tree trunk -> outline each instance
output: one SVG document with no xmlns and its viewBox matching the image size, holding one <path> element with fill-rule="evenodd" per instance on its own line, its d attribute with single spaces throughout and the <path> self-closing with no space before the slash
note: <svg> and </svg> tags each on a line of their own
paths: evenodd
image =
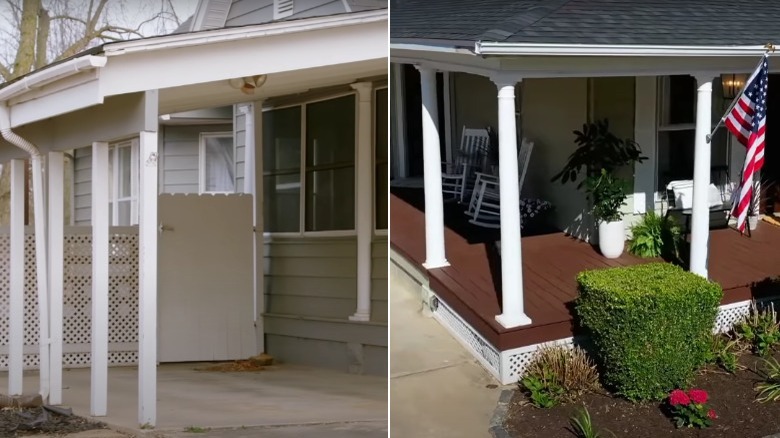
<svg viewBox="0 0 780 438">
<path fill-rule="evenodd" d="M 31 71 L 33 67 L 35 59 L 35 47 L 37 35 L 38 16 L 41 9 L 41 0 L 23 0 L 22 15 L 20 23 L 20 38 L 19 45 L 13 67 L 13 76 L 17 77 Z"/>
</svg>

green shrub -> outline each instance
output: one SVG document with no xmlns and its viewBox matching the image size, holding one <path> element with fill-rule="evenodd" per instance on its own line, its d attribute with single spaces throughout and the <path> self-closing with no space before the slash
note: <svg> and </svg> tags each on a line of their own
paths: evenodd
<svg viewBox="0 0 780 438">
<path fill-rule="evenodd" d="M 534 405 L 543 408 L 548 408 L 567 401 L 572 401 L 578 396 L 585 392 L 594 390 L 598 388 L 598 374 L 595 366 L 584 351 L 578 347 L 570 348 L 558 345 L 540 347 L 534 354 L 530 362 L 526 367 L 520 385 L 525 391 Z"/>
<path fill-rule="evenodd" d="M 764 364 L 764 369 L 760 371 L 764 380 L 755 386 L 755 390 L 758 392 L 756 400 L 762 403 L 780 400 L 780 364 L 773 356 L 772 358 L 763 360 Z"/>
<path fill-rule="evenodd" d="M 737 353 L 739 349 L 740 345 L 739 341 L 723 334 L 710 334 L 708 339 L 709 347 L 706 361 L 710 364 L 716 365 L 728 372 L 733 374 L 738 369 L 742 367 L 739 364 Z"/>
<path fill-rule="evenodd" d="M 631 400 L 662 399 L 672 389 L 687 386 L 697 368 L 705 364 L 709 355 L 709 339 L 722 295 L 720 286 L 671 264 L 663 263 L 651 263 L 642 265 L 581 272 L 578 277 L 580 295 L 576 301 L 576 309 L 581 325 L 591 334 L 596 361 L 600 367 L 604 385 Z"/>
<path fill-rule="evenodd" d="M 662 216 L 658 215 L 653 212 L 648 212 L 640 221 L 631 227 L 632 238 L 629 242 L 628 248 L 630 253 L 638 256 L 647 258 L 660 257 L 670 261 L 678 261 L 680 258 L 680 248 L 682 241 L 682 236 L 681 229 L 672 216 Z"/>
</svg>

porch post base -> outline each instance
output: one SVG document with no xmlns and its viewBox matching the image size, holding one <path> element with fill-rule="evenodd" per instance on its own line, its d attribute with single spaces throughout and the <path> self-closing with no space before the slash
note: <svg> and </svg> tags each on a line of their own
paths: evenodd
<svg viewBox="0 0 780 438">
<path fill-rule="evenodd" d="M 443 259 L 439 261 L 427 261 L 422 264 L 422 265 L 425 269 L 429 269 L 440 268 L 450 266 L 450 263 L 445 259 Z"/>
<path fill-rule="evenodd" d="M 351 321 L 357 321 L 366 322 L 370 320 L 370 314 L 367 312 L 357 312 L 347 318 Z"/>
<path fill-rule="evenodd" d="M 496 321 L 500 324 L 505 328 L 511 328 L 533 324 L 532 323 L 531 319 L 523 313 L 521 312 L 518 314 L 514 314 L 510 315 L 503 313 L 495 317 Z"/>
</svg>

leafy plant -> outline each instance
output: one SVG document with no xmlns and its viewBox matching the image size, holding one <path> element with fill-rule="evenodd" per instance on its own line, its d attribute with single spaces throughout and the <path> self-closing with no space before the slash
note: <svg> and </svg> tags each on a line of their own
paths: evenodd
<svg viewBox="0 0 780 438">
<path fill-rule="evenodd" d="M 682 236 L 681 229 L 672 216 L 661 216 L 651 211 L 644 215 L 641 221 L 631 227 L 632 238 L 629 242 L 629 252 L 640 257 L 645 257 L 649 258 L 658 257 L 662 257 L 667 260 L 676 261 L 680 260 L 680 247 L 682 243 Z"/>
<path fill-rule="evenodd" d="M 667 401 L 670 407 L 671 412 L 677 427 L 692 427 L 705 428 L 712 425 L 713 420 L 717 419 L 717 413 L 706 404 L 708 399 L 708 395 L 706 391 L 699 389 L 691 389 L 687 392 L 679 389 L 675 389 L 670 393 Z"/>
<path fill-rule="evenodd" d="M 764 381 L 757 384 L 755 388 L 758 392 L 756 400 L 761 403 L 772 401 L 776 401 L 780 400 L 780 363 L 774 358 L 764 359 L 763 361 L 765 369 L 760 372 L 763 375 Z"/>
<path fill-rule="evenodd" d="M 594 429 L 591 417 L 587 408 L 583 405 L 576 415 L 570 418 L 570 423 L 576 437 L 581 438 L 601 438 L 603 435 Z M 611 437 L 615 435 L 610 432 Z"/>
<path fill-rule="evenodd" d="M 578 274 L 579 296 L 574 304 L 580 322 L 592 339 L 596 361 L 605 384 L 630 400 L 662 400 L 672 389 L 687 386 L 694 376 L 695 370 L 707 362 L 709 347 L 709 338 L 723 293 L 719 285 L 668 263 L 650 263 L 632 266 L 586 271 Z"/>
<path fill-rule="evenodd" d="M 710 346 L 707 362 L 718 366 L 730 373 L 734 373 L 740 366 L 738 362 L 738 357 L 736 351 L 739 345 L 739 341 L 731 338 L 725 335 L 717 334 L 711 334 L 709 342 Z"/>
<path fill-rule="evenodd" d="M 552 182 L 559 180 L 563 183 L 575 182 L 584 171 L 589 176 L 597 175 L 603 169 L 610 174 L 620 167 L 635 163 L 644 161 L 647 157 L 642 156 L 639 146 L 636 142 L 630 139 L 621 139 L 610 132 L 608 120 L 604 119 L 584 124 L 581 131 L 574 131 L 576 143 L 578 147 L 570 156 L 564 168 L 552 178 Z M 583 182 L 579 183 L 578 188 L 582 188 Z"/>
<path fill-rule="evenodd" d="M 583 393 L 598 388 L 598 374 L 594 365 L 583 350 L 578 347 L 568 348 L 561 346 L 544 346 L 537 350 L 530 363 L 526 367 L 524 377 L 521 381 L 521 386 L 525 389 L 534 405 L 538 407 L 547 408 L 572 400 Z"/>
<path fill-rule="evenodd" d="M 780 342 L 780 325 L 777 320 L 777 316 L 773 304 L 766 308 L 759 310 L 754 300 L 747 316 L 734 326 L 734 331 L 739 341 L 745 343 L 750 346 L 754 353 L 762 357 L 768 356 L 774 346 Z"/>
<path fill-rule="evenodd" d="M 586 191 L 588 195 L 588 199 L 592 202 L 594 218 L 598 221 L 613 222 L 621 220 L 623 215 L 620 209 L 625 204 L 627 185 L 622 179 L 615 177 L 610 173 L 606 169 L 602 168 L 599 174 L 590 176 L 586 180 Z"/>
</svg>

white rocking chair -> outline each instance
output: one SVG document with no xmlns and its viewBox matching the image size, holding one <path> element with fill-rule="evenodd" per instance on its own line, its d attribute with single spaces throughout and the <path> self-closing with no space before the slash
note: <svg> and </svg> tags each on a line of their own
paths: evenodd
<svg viewBox="0 0 780 438">
<path fill-rule="evenodd" d="M 486 129 L 479 129 L 467 128 L 464 126 L 462 132 L 460 147 L 453 163 L 443 163 L 442 182 L 442 190 L 445 195 L 450 195 L 452 199 L 462 203 L 465 195 L 473 183 L 477 169 L 480 169 L 489 145 L 489 136 Z"/>
<path fill-rule="evenodd" d="M 487 228 L 500 228 L 500 186 L 498 176 L 477 172 L 477 178 L 468 208 L 465 213 L 472 218 L 469 222 L 476 225 Z M 518 154 L 519 186 L 521 191 L 530 160 L 530 156 L 534 146 L 534 143 L 524 138 L 521 143 L 520 150 Z"/>
</svg>

